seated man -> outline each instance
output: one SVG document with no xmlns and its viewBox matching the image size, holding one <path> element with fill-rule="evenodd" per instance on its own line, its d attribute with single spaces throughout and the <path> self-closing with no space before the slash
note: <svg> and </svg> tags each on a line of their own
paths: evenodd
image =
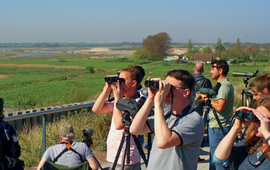
<svg viewBox="0 0 270 170">
<path fill-rule="evenodd" d="M 60 164 L 68 167 L 72 167 L 78 165 L 79 165 L 84 162 L 87 161 L 92 170 L 97 170 L 98 168 L 98 164 L 90 150 L 84 143 L 80 142 L 72 142 L 75 137 L 74 130 L 72 126 L 70 125 L 62 125 L 59 131 L 58 131 L 60 138 L 61 144 L 54 145 L 48 148 L 44 154 L 39 164 L 37 169 L 40 170 L 45 162 L 48 161 L 58 164 Z M 66 150 L 68 151 L 63 152 L 63 151 L 67 148 L 71 148 Z M 62 151 L 63 153 L 61 154 Z"/>
</svg>

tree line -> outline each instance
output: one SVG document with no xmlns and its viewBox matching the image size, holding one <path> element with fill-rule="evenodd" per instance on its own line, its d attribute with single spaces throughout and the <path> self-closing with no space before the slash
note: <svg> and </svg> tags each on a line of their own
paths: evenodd
<svg viewBox="0 0 270 170">
<path fill-rule="evenodd" d="M 220 39 L 219 37 L 216 44 L 203 45 L 205 47 L 195 47 L 194 48 L 190 38 L 187 44 L 185 45 L 187 49 L 187 53 L 185 55 L 189 57 L 192 61 L 196 53 L 209 53 L 213 54 L 213 58 L 219 57 L 225 60 L 231 60 L 235 63 L 248 62 L 252 61 L 259 62 L 270 62 L 269 56 L 270 56 L 270 43 L 265 44 L 245 43 L 241 43 L 238 37 L 235 43 L 222 43 L 221 37 Z M 149 35 L 147 38 L 143 39 L 142 48 L 137 49 L 133 54 L 133 58 L 138 59 L 162 59 L 170 54 L 172 44 L 172 40 L 168 33 L 163 32 L 155 35 Z"/>
</svg>

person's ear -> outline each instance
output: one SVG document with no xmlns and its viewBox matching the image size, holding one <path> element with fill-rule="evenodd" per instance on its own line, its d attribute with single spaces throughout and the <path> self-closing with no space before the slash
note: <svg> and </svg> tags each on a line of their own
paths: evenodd
<svg viewBox="0 0 270 170">
<path fill-rule="evenodd" d="M 223 68 L 219 68 L 218 71 L 220 75 L 223 74 L 224 71 Z"/>
<path fill-rule="evenodd" d="M 137 87 L 137 82 L 138 81 L 134 80 L 132 82 L 132 87 L 135 87 L 133 86 Z"/>
<path fill-rule="evenodd" d="M 270 90 L 266 88 L 264 88 L 263 93 L 268 94 L 270 94 Z"/>
<path fill-rule="evenodd" d="M 189 97 L 190 93 L 190 90 L 189 89 L 185 89 L 184 92 L 184 97 Z"/>
</svg>

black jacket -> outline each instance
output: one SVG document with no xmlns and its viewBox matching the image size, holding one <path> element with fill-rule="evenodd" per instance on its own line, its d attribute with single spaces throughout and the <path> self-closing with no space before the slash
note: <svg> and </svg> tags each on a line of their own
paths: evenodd
<svg viewBox="0 0 270 170">
<path fill-rule="evenodd" d="M 211 81 L 200 74 L 198 74 L 194 73 L 193 75 L 195 78 L 195 83 L 191 93 L 189 97 L 189 101 L 191 106 L 201 115 L 203 114 L 203 107 L 205 104 L 204 102 L 200 102 L 195 100 L 196 94 L 199 90 L 201 87 L 208 88 L 212 88 L 212 86 Z"/>
<path fill-rule="evenodd" d="M 0 155 L 2 155 L 10 157 L 17 158 L 19 157 L 21 153 L 20 150 L 20 146 L 17 139 L 16 132 L 13 127 L 9 124 L 5 122 L 2 123 L 0 120 L 0 144 L 1 144 L 0 148 L 2 148 L 0 151 L 1 152 Z M 5 133 L 5 129 L 6 129 L 10 138 L 10 141 L 8 141 Z M 7 160 L 5 159 L 3 160 L 6 165 L 7 161 L 6 163 Z M 4 128 L 3 126 L 4 123 Z"/>
</svg>

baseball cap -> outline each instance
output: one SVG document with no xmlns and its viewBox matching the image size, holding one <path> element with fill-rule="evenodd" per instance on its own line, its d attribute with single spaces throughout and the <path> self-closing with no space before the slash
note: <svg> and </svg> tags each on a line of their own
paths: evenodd
<svg viewBox="0 0 270 170">
<path fill-rule="evenodd" d="M 64 125 L 62 125 L 59 130 L 58 132 L 60 136 L 65 137 L 66 137 L 67 134 L 73 133 L 74 135 L 74 130 L 72 126 L 68 124 Z"/>
</svg>

